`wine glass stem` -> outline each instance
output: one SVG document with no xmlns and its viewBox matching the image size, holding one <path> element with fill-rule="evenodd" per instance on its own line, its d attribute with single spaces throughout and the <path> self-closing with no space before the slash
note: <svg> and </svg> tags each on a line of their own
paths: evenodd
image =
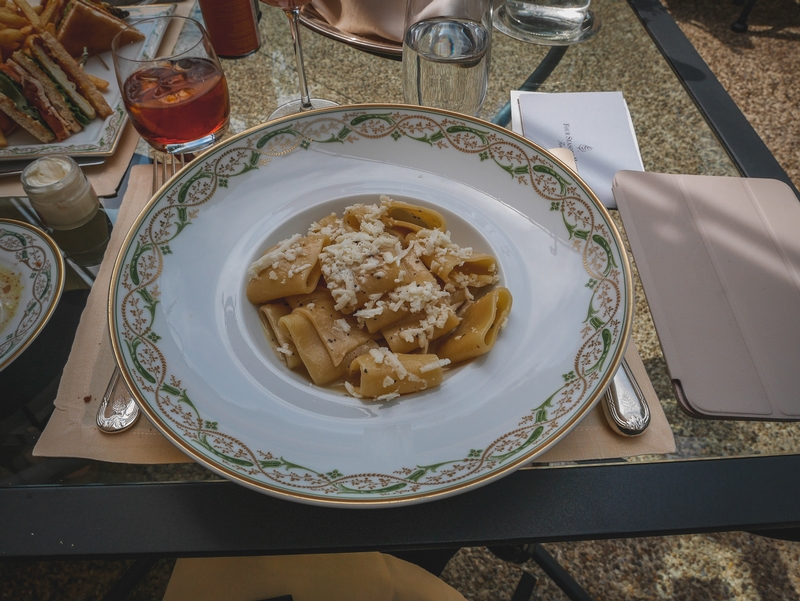
<svg viewBox="0 0 800 601">
<path fill-rule="evenodd" d="M 313 108 L 311 103 L 305 75 L 303 57 L 299 31 L 299 8 L 292 8 L 285 11 L 290 23 L 291 29 L 291 33 L 296 60 L 296 65 L 300 84 L 301 102 L 301 110 L 310 110 Z"/>
</svg>

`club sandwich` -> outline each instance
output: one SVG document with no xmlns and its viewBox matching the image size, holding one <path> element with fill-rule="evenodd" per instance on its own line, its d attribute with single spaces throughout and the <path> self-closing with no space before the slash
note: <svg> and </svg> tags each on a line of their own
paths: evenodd
<svg viewBox="0 0 800 601">
<path fill-rule="evenodd" d="M 101 3 L 92 2 L 88 0 L 70 0 L 65 9 L 57 30 L 57 38 L 71 56 L 80 57 L 85 49 L 91 56 L 111 50 L 111 42 L 117 34 L 124 31 L 121 40 L 124 44 L 145 40 L 144 34 L 116 16 L 111 12 L 113 8 Z"/>
<path fill-rule="evenodd" d="M 79 131 L 95 117 L 105 118 L 114 113 L 103 96 L 78 64 L 48 31 L 43 31 L 40 35 L 29 36 L 26 51 L 18 51 L 4 64 L 0 65 L 0 110 L 42 142 L 60 141 Z"/>
</svg>

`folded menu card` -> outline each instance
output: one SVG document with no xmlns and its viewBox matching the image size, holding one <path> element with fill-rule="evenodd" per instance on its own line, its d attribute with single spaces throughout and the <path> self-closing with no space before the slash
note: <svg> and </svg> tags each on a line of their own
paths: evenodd
<svg viewBox="0 0 800 601">
<path fill-rule="evenodd" d="M 800 420 L 800 236 L 800 203 L 789 187 L 777 180 L 645 173 L 622 171 L 616 175 L 613 189 L 679 403 L 689 415 L 700 417 L 785 421 Z"/>
<path fill-rule="evenodd" d="M 620 170 L 644 170 L 633 125 L 627 105 L 621 92 L 549 93 L 511 91 L 512 130 L 545 148 L 567 148 L 574 154 L 578 173 L 607 208 L 615 208 L 616 204 L 611 189 L 614 174 Z"/>
</svg>

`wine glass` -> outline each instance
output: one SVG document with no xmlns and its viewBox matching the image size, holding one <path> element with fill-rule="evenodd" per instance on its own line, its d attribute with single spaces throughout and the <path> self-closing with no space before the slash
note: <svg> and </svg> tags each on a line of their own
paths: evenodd
<svg viewBox="0 0 800 601">
<path fill-rule="evenodd" d="M 226 78 L 206 32 L 200 23 L 190 18 L 174 16 L 165 16 L 137 21 L 134 26 L 141 31 L 174 27 L 180 30 L 179 46 L 171 54 L 150 56 L 144 41 L 128 42 L 121 32 L 112 41 L 112 55 L 120 90 L 126 110 L 134 127 L 150 146 L 169 155 L 198 152 L 211 146 L 225 134 L 229 122 L 230 104 Z"/>
<path fill-rule="evenodd" d="M 299 32 L 299 8 L 311 2 L 311 0 L 260 0 L 265 4 L 283 9 L 289 20 L 296 61 L 300 87 L 300 99 L 289 102 L 279 107 L 270 115 L 269 120 L 301 112 L 324 107 L 337 106 L 337 103 L 329 100 L 314 98 L 310 98 L 304 70 L 301 42 Z"/>
</svg>

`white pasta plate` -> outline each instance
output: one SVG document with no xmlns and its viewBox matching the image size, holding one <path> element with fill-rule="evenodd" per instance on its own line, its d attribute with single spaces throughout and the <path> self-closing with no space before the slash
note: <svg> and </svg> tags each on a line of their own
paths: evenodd
<svg viewBox="0 0 800 601">
<path fill-rule="evenodd" d="M 109 51 L 95 57 L 90 57 L 84 67 L 86 72 L 109 82 L 109 86 L 103 94 L 106 100 L 113 110 L 112 114 L 104 119 L 97 118 L 92 121 L 81 131 L 60 142 L 42 143 L 22 128 L 18 128 L 7 136 L 8 145 L 0 149 L 0 160 L 32 159 L 56 154 L 77 157 L 109 157 L 115 152 L 127 119 L 119 86 L 115 76 L 111 52 Z M 174 5 L 129 6 L 127 22 L 133 24 L 144 19 L 172 14 L 175 10 Z M 163 27 L 156 27 L 151 24 L 144 24 L 139 27 L 146 39 L 142 47 L 142 55 L 150 55 L 157 51 L 165 31 Z"/>
<path fill-rule="evenodd" d="M 633 297 L 630 267 L 618 231 L 595 195 L 559 161 L 540 147 L 498 126 L 456 113 L 412 106 L 370 104 L 323 109 L 264 124 L 229 139 L 199 157 L 160 190 L 141 213 L 122 246 L 113 270 L 108 319 L 114 352 L 126 382 L 149 419 L 167 438 L 200 464 L 248 488 L 302 502 L 363 507 L 425 501 L 459 493 L 503 477 L 550 448 L 582 419 L 597 401 L 621 361 L 631 329 Z M 307 229 L 310 223 L 357 202 L 377 203 L 380 195 L 435 208 L 445 216 L 454 242 L 497 257 L 500 281 L 514 295 L 512 312 L 491 353 L 448 370 L 441 386 L 381 403 L 351 398 L 338 389 L 313 386 L 305 375 L 287 370 L 268 344 L 255 307 L 246 300 L 247 267 L 269 247 Z"/>
<path fill-rule="evenodd" d="M 52 316 L 64 287 L 64 260 L 55 242 L 43 232 L 28 224 L 11 219 L 0 219 L 0 371 L 12 363 L 35 339 Z"/>
</svg>

